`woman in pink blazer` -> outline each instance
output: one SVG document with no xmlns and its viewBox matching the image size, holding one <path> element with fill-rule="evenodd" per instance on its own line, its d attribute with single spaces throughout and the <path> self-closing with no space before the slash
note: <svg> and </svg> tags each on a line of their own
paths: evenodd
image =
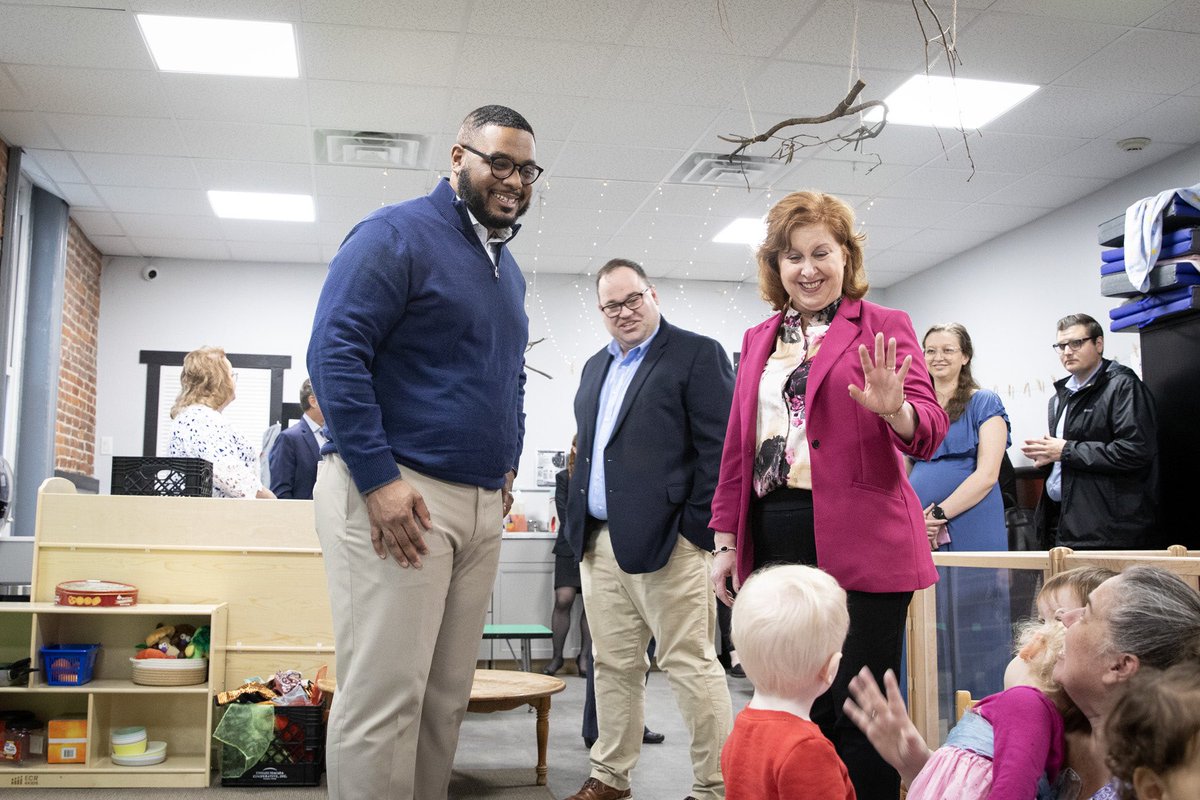
<svg viewBox="0 0 1200 800">
<path fill-rule="evenodd" d="M 727 577 L 735 588 L 755 569 L 774 562 L 815 565 L 832 574 L 847 591 L 851 623 L 835 683 L 813 706 L 812 718 L 834 744 L 846 764 L 859 800 L 896 799 L 900 780 L 842 711 L 850 679 L 865 665 L 876 675 L 899 668 L 905 616 L 912 592 L 936 582 L 921 505 L 907 479 L 902 454 L 925 460 L 935 452 L 947 431 L 948 419 L 937 401 L 908 315 L 862 300 L 868 288 L 863 264 L 862 235 L 854 233 L 854 213 L 842 200 L 820 193 L 799 191 L 783 199 L 769 212 L 767 236 L 758 253 L 760 291 L 778 314 L 745 332 L 710 527 L 717 533 L 712 581 L 719 600 L 730 605 Z"/>
</svg>

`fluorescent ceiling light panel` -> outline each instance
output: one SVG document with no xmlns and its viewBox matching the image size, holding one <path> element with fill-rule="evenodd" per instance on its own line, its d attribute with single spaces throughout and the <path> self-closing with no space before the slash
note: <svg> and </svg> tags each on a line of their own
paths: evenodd
<svg viewBox="0 0 1200 800">
<path fill-rule="evenodd" d="M 887 123 L 950 128 L 977 129 L 1007 112 L 1033 94 L 1039 87 L 1034 85 L 972 79 L 917 75 L 907 81 L 884 100 L 888 108 Z M 867 122 L 877 122 L 882 116 L 882 110 L 875 108 L 864 117 Z"/>
<path fill-rule="evenodd" d="M 137 19 L 156 65 L 160 71 L 265 77 L 297 78 L 299 74 L 293 27 L 290 23 L 138 14 Z"/>
<path fill-rule="evenodd" d="M 229 191 L 209 190 L 207 193 L 211 206 L 218 217 L 229 219 L 311 222 L 315 220 L 315 210 L 312 196 L 307 195 Z"/>
<path fill-rule="evenodd" d="M 714 236 L 712 241 L 718 243 L 727 243 L 746 244 L 755 247 L 761 245 L 766 235 L 766 224 L 763 218 L 737 218 Z"/>
</svg>

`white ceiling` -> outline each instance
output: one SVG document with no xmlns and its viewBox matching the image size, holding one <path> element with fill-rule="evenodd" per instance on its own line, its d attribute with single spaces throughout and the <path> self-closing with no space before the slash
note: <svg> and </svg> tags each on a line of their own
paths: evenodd
<svg viewBox="0 0 1200 800">
<path fill-rule="evenodd" d="M 867 99 L 881 99 L 923 66 L 925 51 L 911 0 L 410 0 L 24 0 L 0 0 L 0 138 L 25 150 L 29 172 L 71 203 L 74 218 L 103 254 L 247 261 L 326 262 L 352 223 L 376 207 L 425 192 L 437 179 L 464 113 L 487 102 L 510 105 L 528 117 L 538 134 L 538 161 L 548 169 L 513 249 L 526 270 L 584 274 L 614 255 L 639 259 L 657 277 L 738 280 L 754 276 L 748 247 L 710 242 L 712 235 L 736 216 L 759 216 L 786 191 L 813 187 L 841 195 L 855 206 L 868 234 L 868 267 L 873 285 L 884 288 L 1200 141 L 1200 3 L 1195 0 L 958 0 L 956 14 L 961 77 L 1033 82 L 1043 86 L 1030 100 L 969 138 L 969 150 L 958 132 L 889 125 L 866 149 L 881 159 L 848 149 L 806 148 L 770 191 L 675 184 L 669 177 L 691 151 L 730 152 L 718 134 L 754 134 L 787 117 L 825 114 L 848 92 L 857 12 L 857 57 Z M 296 24 L 301 79 L 293 80 L 158 73 L 140 36 L 134 12 L 281 20 Z M 390 170 L 318 164 L 313 131 L 324 128 L 415 133 L 433 138 L 428 170 Z M 220 221 L 207 205 L 206 189 L 309 193 L 316 198 L 316 223 Z M 1115 141 L 1134 135 L 1154 140 L 1142 153 L 1123 153 Z M 947 22 L 952 0 L 929 0 Z M 750 154 L 768 156 L 772 148 L 757 144 Z"/>
</svg>

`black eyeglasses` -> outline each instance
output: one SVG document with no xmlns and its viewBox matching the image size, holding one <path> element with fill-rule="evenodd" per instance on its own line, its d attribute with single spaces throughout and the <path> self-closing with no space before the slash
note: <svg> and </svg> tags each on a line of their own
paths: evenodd
<svg viewBox="0 0 1200 800">
<path fill-rule="evenodd" d="M 516 170 L 523 185 L 531 185 L 538 179 L 544 170 L 536 164 L 531 162 L 518 166 L 510 157 L 499 155 L 489 155 L 462 143 L 458 143 L 460 147 L 472 153 L 489 162 L 493 177 L 499 180 L 503 180 L 510 176 Z"/>
<path fill-rule="evenodd" d="M 600 310 L 609 318 L 616 318 L 620 316 L 622 309 L 635 310 L 641 307 L 643 303 L 645 294 L 649 292 L 652 287 L 647 288 L 626 298 L 624 301 L 610 303 L 600 306 Z"/>
<path fill-rule="evenodd" d="M 1084 338 L 1074 339 L 1063 342 L 1055 343 L 1051 345 L 1053 349 L 1060 353 L 1060 354 L 1067 350 L 1074 352 L 1078 351 L 1086 342 L 1093 341 L 1098 337 L 1093 336 Z"/>
</svg>

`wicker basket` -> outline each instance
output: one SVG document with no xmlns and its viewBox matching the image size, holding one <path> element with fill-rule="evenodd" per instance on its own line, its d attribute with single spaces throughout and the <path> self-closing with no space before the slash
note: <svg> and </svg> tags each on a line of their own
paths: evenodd
<svg viewBox="0 0 1200 800">
<path fill-rule="evenodd" d="M 208 660 L 204 658 L 194 659 L 141 659 L 131 658 L 133 683 L 141 685 L 160 686 L 180 686 L 204 683 L 207 679 Z"/>
</svg>

